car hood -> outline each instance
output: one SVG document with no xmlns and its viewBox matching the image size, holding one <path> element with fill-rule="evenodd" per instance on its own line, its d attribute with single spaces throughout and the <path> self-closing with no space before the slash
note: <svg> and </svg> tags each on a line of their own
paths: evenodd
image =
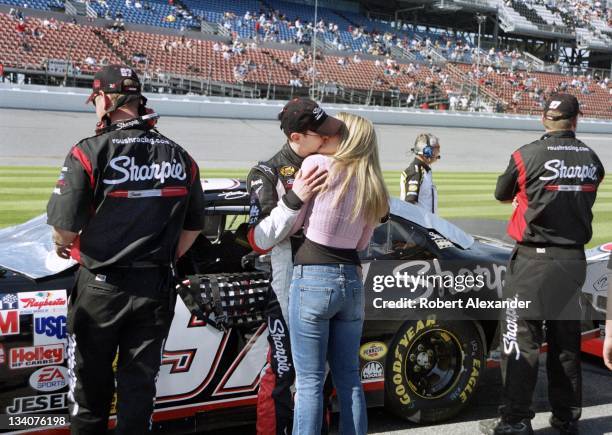
<svg viewBox="0 0 612 435">
<path fill-rule="evenodd" d="M 77 263 L 73 260 L 64 260 L 56 255 L 51 235 L 51 227 L 46 224 L 46 213 L 19 225 L 0 230 L 0 267 L 17 272 L 34 279 L 50 276 L 62 272 Z"/>
</svg>

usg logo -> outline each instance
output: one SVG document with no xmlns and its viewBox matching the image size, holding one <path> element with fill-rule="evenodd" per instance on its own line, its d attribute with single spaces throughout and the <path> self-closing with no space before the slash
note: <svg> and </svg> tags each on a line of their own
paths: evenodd
<svg viewBox="0 0 612 435">
<path fill-rule="evenodd" d="M 61 366 L 48 366 L 37 370 L 29 377 L 29 383 L 32 388 L 36 390 L 46 392 L 55 391 L 63 388 L 68 385 L 68 372 L 66 368 Z"/>
<path fill-rule="evenodd" d="M 61 340 L 66 338 L 66 316 L 61 315 L 61 316 L 34 317 L 34 323 L 35 341 L 37 337 L 42 337 L 49 338 L 54 341 Z M 44 343 L 35 343 L 38 344 L 46 344 Z"/>
</svg>

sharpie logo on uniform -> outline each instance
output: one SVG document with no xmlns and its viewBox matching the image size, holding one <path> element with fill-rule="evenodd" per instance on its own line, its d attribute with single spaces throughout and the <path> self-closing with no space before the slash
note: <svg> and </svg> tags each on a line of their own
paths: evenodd
<svg viewBox="0 0 612 435">
<path fill-rule="evenodd" d="M 597 168 L 594 164 L 584 165 L 566 166 L 565 161 L 557 159 L 549 160 L 544 164 L 544 168 L 552 173 L 551 175 L 541 176 L 539 180 L 546 181 L 560 178 L 563 179 L 579 179 L 582 181 L 585 179 L 589 179 L 595 181 L 597 180 Z"/>
<path fill-rule="evenodd" d="M 185 180 L 187 176 L 181 163 L 177 163 L 174 159 L 172 163 L 164 161 L 140 166 L 135 163 L 135 159 L 125 156 L 113 158 L 110 162 L 110 167 L 118 172 L 122 177 L 114 179 L 104 179 L 102 183 L 113 185 L 120 184 L 129 181 L 138 181 L 155 179 L 160 181 L 162 184 L 168 179 L 173 178 L 179 180 Z"/>
</svg>

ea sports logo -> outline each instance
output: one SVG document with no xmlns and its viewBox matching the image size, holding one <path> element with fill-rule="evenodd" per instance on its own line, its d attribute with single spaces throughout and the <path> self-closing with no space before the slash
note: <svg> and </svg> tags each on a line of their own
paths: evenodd
<svg viewBox="0 0 612 435">
<path fill-rule="evenodd" d="M 49 367 L 44 367 L 36 371 L 30 376 L 29 381 L 31 387 L 39 391 L 49 392 L 50 391 L 55 391 L 64 388 L 68 383 L 68 372 L 66 368 L 61 366 L 47 366 Z"/>
</svg>

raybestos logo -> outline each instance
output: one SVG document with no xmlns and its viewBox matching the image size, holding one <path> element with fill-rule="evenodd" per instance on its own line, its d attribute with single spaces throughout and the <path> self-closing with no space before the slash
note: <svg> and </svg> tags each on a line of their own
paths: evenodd
<svg viewBox="0 0 612 435">
<path fill-rule="evenodd" d="M 33 373 L 31 375 L 29 379 L 29 383 L 32 388 L 36 390 L 46 392 L 55 391 L 63 388 L 68 385 L 68 371 L 65 367 L 59 366 L 48 366 L 37 370 Z"/>
<path fill-rule="evenodd" d="M 50 291 L 44 291 L 20 293 L 19 296 L 19 310 L 21 315 L 26 314 L 57 312 L 65 312 L 67 305 L 67 298 L 65 290 L 54 290 Z"/>
</svg>

